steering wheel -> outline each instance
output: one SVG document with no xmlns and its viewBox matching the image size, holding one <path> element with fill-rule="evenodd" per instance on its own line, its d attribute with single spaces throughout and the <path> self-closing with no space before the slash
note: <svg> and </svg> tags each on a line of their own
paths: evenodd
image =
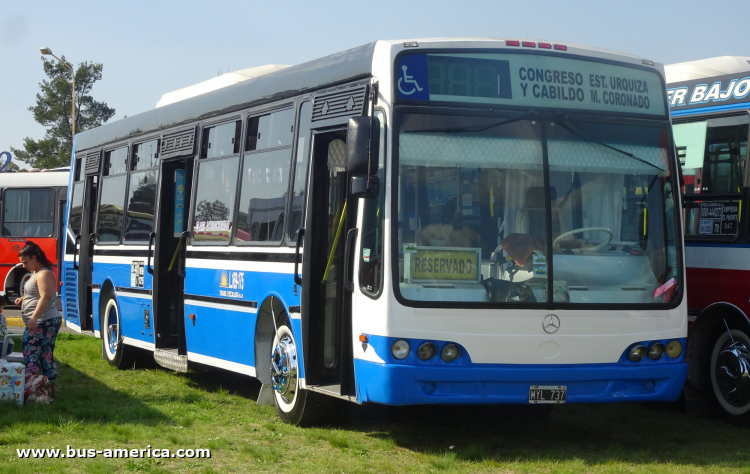
<svg viewBox="0 0 750 474">
<path fill-rule="evenodd" d="M 585 227 L 572 230 L 564 233 L 558 236 L 553 242 L 553 248 L 557 250 L 562 250 L 559 244 L 562 240 L 565 240 L 565 238 L 578 233 L 596 231 L 603 232 L 608 234 L 608 239 L 604 242 L 589 248 L 590 250 L 594 251 L 598 251 L 609 245 L 612 240 L 613 240 L 614 234 L 612 230 L 608 228 L 604 227 Z"/>
</svg>

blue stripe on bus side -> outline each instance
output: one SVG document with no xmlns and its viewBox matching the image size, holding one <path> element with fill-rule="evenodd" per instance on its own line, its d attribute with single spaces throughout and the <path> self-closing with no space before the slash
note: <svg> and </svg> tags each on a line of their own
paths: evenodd
<svg viewBox="0 0 750 474">
<path fill-rule="evenodd" d="M 670 109 L 670 115 L 673 117 L 687 116 L 715 112 L 729 111 L 746 109 L 750 108 L 750 103 L 741 103 L 728 105 L 724 105 L 708 107 L 704 107 L 681 110 L 679 109 Z"/>
<path fill-rule="evenodd" d="M 189 352 L 247 365 L 255 367 L 255 328 L 258 315 L 240 307 L 235 311 L 224 308 L 216 308 L 185 302 L 186 316 L 185 322 L 186 343 Z M 293 293 L 294 282 L 291 274 L 199 268 L 186 267 L 185 293 L 191 295 L 220 298 L 228 305 L 232 305 L 233 301 L 257 301 L 256 311 L 260 310 L 263 302 L 271 296 L 277 297 L 287 309 L 291 306 L 300 304 L 299 289 L 297 297 Z M 304 378 L 304 369 L 302 361 L 301 332 L 300 320 L 289 317 L 298 347 L 298 357 L 300 361 L 300 377 Z M 258 361 L 270 361 L 270 354 L 259 354 Z M 238 285 L 238 273 L 242 273 L 242 284 Z M 261 362 L 259 370 L 266 369 L 265 362 Z M 195 323 L 189 318 L 189 314 L 195 314 Z M 280 294 L 279 289 L 286 290 Z"/>
<path fill-rule="evenodd" d="M 122 294 L 116 291 L 121 326 L 120 331 L 124 337 L 135 339 L 154 344 L 153 325 L 149 331 L 145 327 L 143 313 L 143 304 L 147 304 L 151 314 L 154 314 L 149 298 L 138 298 L 133 295 Z M 94 262 L 92 274 L 92 283 L 104 287 L 108 281 L 115 288 L 131 287 L 131 274 L 132 264 L 124 263 Z M 96 291 L 92 296 L 92 310 L 94 317 L 94 329 L 100 331 L 100 303 L 107 304 L 100 299 L 106 295 Z M 144 271 L 144 286 L 136 288 L 150 290 L 152 286 L 152 276 Z M 145 264 L 145 259 L 134 258 L 133 260 L 143 261 Z"/>
</svg>

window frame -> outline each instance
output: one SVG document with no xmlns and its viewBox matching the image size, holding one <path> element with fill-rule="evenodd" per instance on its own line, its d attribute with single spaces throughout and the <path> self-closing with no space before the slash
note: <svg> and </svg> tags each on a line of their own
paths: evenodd
<svg viewBox="0 0 750 474">
<path fill-rule="evenodd" d="M 200 246 L 207 246 L 226 247 L 231 245 L 236 231 L 236 222 L 231 229 L 228 241 L 201 241 L 195 239 L 195 224 L 197 201 L 197 197 L 200 185 L 200 169 L 202 164 L 217 161 L 238 157 L 237 180 L 235 184 L 235 201 L 230 209 L 236 214 L 239 186 L 239 176 L 244 139 L 243 139 L 246 132 L 246 114 L 234 114 L 198 124 L 198 132 L 197 155 L 194 160 L 193 179 L 189 216 L 187 225 L 190 235 L 189 245 Z M 202 154 L 204 137 L 204 133 L 207 129 L 239 121 L 240 121 L 240 141 L 239 152 L 237 153 L 209 158 L 202 158 Z"/>
<path fill-rule="evenodd" d="M 18 235 L 20 236 L 4 236 L 0 231 L 0 238 L 9 238 L 13 239 L 18 238 L 27 238 L 31 239 L 36 238 L 49 238 L 55 236 L 55 219 L 57 212 L 56 206 L 57 200 L 57 192 L 52 186 L 41 186 L 39 187 L 7 187 L 2 189 L 2 198 L 0 201 L 2 204 L 2 215 L 0 221 L 0 226 L 4 227 L 6 223 L 5 204 L 7 201 L 7 191 L 41 190 L 46 189 L 52 193 L 53 207 L 53 212 L 51 221 L 52 225 L 52 233 L 49 235 L 31 236 L 25 235 L 27 236 Z M 39 222 L 48 222 L 46 221 L 36 221 Z M 30 223 L 35 221 L 26 221 Z"/>
<path fill-rule="evenodd" d="M 128 203 L 128 198 L 130 194 L 131 182 L 131 178 L 133 174 L 141 173 L 156 169 L 156 185 L 157 187 L 154 204 L 154 216 L 153 220 L 152 233 L 155 232 L 156 224 L 156 211 L 159 199 L 160 166 L 159 165 L 160 161 L 162 134 L 148 137 L 130 143 L 129 156 L 127 170 L 128 177 L 127 179 L 125 195 L 125 201 L 123 209 L 123 232 L 121 240 L 123 245 L 142 245 L 148 241 L 135 240 L 129 241 L 125 238 L 125 230 L 127 221 Z M 135 147 L 155 140 L 157 141 L 157 156 L 155 166 L 134 171 L 132 168 L 135 155 Z"/>
<path fill-rule="evenodd" d="M 298 122 L 301 105 L 305 99 L 299 101 L 285 102 L 246 111 L 243 124 L 244 130 L 238 174 L 237 191 L 237 197 L 235 205 L 235 216 L 239 215 L 242 187 L 242 175 L 246 156 L 281 150 L 290 150 L 287 188 L 285 194 L 283 232 L 282 238 L 277 241 L 241 241 L 237 239 L 237 225 L 232 229 L 231 244 L 237 247 L 258 247 L 273 248 L 282 247 L 286 242 L 286 236 L 289 223 L 288 217 L 291 204 L 289 199 L 294 173 L 293 165 L 295 156 L 297 133 L 299 128 Z M 291 144 L 258 150 L 245 151 L 249 130 L 249 123 L 252 118 L 268 115 L 290 109 L 294 111 L 294 116 Z"/>
<path fill-rule="evenodd" d="M 96 215 L 94 221 L 94 231 L 95 237 L 94 241 L 95 245 L 105 245 L 109 246 L 116 245 L 122 245 L 124 237 L 125 207 L 129 186 L 129 173 L 131 154 L 131 145 L 129 141 L 100 150 L 102 163 L 99 175 L 99 183 L 97 192 Z M 120 228 L 121 230 L 119 240 L 115 241 L 101 241 L 99 234 L 99 224 L 102 206 L 101 200 L 105 181 L 111 178 L 117 178 L 125 175 L 125 191 L 122 199 L 123 211 L 120 217 Z M 127 148 L 127 154 L 124 172 L 111 175 L 104 175 L 104 171 L 107 161 L 107 154 L 122 148 Z M 82 181 L 85 181 L 85 172 L 82 172 Z"/>
<path fill-rule="evenodd" d="M 716 194 L 712 193 L 686 194 L 680 193 L 682 200 L 680 208 L 682 212 L 681 216 L 683 235 L 685 242 L 730 244 L 747 241 L 747 221 L 750 216 L 748 206 L 740 213 L 740 220 L 737 233 L 733 236 L 695 235 L 688 235 L 685 231 L 686 204 L 698 201 L 718 201 L 725 202 L 731 200 L 736 200 L 740 202 L 747 201 L 747 190 L 750 185 L 750 126 L 748 132 L 748 144 L 745 159 L 745 175 L 743 176 L 742 189 L 741 193 L 726 193 Z M 672 120 L 675 125 L 690 123 L 703 122 L 714 119 L 743 116 L 750 118 L 750 110 L 740 110 L 738 111 L 723 111 L 676 117 Z M 682 174 L 682 165 L 678 162 Z M 675 154 L 677 148 L 675 142 Z M 704 154 L 706 145 L 704 143 Z"/>
</svg>

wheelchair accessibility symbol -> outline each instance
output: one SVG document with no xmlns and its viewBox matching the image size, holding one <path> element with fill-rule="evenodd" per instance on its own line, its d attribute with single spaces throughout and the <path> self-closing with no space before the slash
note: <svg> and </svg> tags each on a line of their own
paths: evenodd
<svg viewBox="0 0 750 474">
<path fill-rule="evenodd" d="M 399 78 L 398 84 L 398 88 L 401 93 L 405 95 L 411 95 L 416 92 L 421 92 L 423 89 L 413 77 L 407 73 L 408 66 L 402 64 L 401 68 L 403 72 L 403 76 Z M 402 83 L 405 84 L 410 84 L 413 86 L 406 90 L 402 87 Z"/>
</svg>

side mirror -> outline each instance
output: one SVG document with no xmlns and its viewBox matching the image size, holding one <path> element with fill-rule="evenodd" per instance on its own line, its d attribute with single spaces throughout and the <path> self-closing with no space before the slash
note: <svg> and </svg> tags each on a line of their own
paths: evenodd
<svg viewBox="0 0 750 474">
<path fill-rule="evenodd" d="M 351 178 L 350 194 L 355 198 L 364 197 L 374 197 L 378 196 L 379 183 L 376 175 L 379 164 L 379 146 L 380 124 L 378 118 L 366 116 L 351 117 L 348 124 L 347 139 L 346 170 Z"/>
</svg>

